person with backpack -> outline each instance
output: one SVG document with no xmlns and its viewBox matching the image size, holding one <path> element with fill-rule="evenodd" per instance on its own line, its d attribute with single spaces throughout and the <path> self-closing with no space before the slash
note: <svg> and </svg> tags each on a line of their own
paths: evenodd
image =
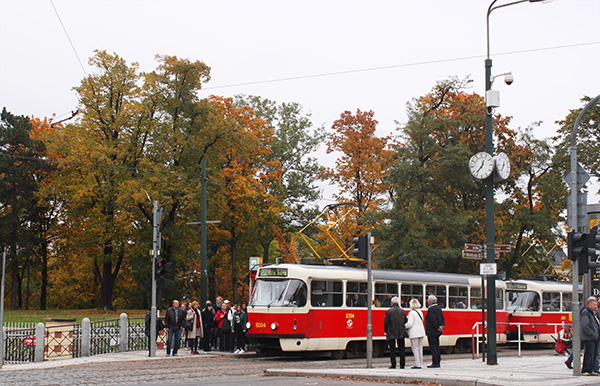
<svg viewBox="0 0 600 386">
<path fill-rule="evenodd" d="M 572 324 L 566 324 L 563 328 L 559 333 L 556 341 L 555 350 L 558 354 L 562 354 L 566 352 L 569 356 L 565 362 L 564 362 L 566 366 L 570 369 L 572 369 L 572 364 L 573 358 L 570 349 L 572 346 L 572 335 L 573 337 L 572 328 Z"/>
</svg>

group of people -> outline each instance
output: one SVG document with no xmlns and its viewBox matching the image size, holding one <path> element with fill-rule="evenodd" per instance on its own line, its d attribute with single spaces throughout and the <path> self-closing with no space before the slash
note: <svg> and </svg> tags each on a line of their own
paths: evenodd
<svg viewBox="0 0 600 386">
<path fill-rule="evenodd" d="M 420 309 L 422 304 L 416 299 L 411 299 L 409 303 L 410 309 L 407 317 L 405 312 L 400 306 L 398 297 L 391 298 L 391 308 L 386 312 L 384 320 L 384 328 L 390 351 L 391 368 L 395 370 L 397 363 L 396 344 L 398 349 L 398 354 L 400 357 L 400 369 L 405 368 L 405 338 L 409 338 L 412 352 L 414 357 L 414 362 L 413 369 L 420 369 L 423 365 L 423 338 L 427 336 L 432 357 L 432 363 L 426 367 L 433 368 L 439 368 L 441 364 L 440 338 L 445 328 L 445 321 L 442 310 L 437 304 L 437 297 L 433 295 L 429 295 L 427 299 L 428 307 L 427 313 L 424 318 Z"/>
<path fill-rule="evenodd" d="M 189 347 L 191 354 L 199 354 L 198 350 L 209 351 L 216 349 L 238 353 L 244 353 L 246 343 L 247 303 L 241 303 L 231 306 L 230 302 L 219 296 L 214 307 L 211 301 L 206 302 L 205 306 L 201 311 L 198 301 L 180 304 L 178 300 L 173 300 L 172 306 L 167 309 L 164 319 L 164 323 L 157 317 L 156 339 L 160 331 L 164 329 L 167 333 L 166 356 L 178 355 L 181 339 L 183 333 L 185 344 Z M 145 319 L 145 335 L 150 339 L 151 310 L 149 310 Z"/>
</svg>

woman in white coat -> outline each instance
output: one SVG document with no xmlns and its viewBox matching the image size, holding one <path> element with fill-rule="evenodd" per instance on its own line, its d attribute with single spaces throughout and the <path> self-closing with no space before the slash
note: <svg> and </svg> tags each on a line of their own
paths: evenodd
<svg viewBox="0 0 600 386">
<path fill-rule="evenodd" d="M 417 299 L 411 299 L 409 304 L 410 308 L 407 322 L 405 326 L 408 332 L 408 336 L 410 340 L 411 349 L 414 357 L 414 364 L 413 369 L 418 369 L 422 368 L 423 352 L 423 340 L 425 335 L 425 331 L 423 322 L 424 320 L 423 315 L 420 309 L 421 305 Z"/>
<path fill-rule="evenodd" d="M 187 313 L 186 320 L 192 322 L 192 329 L 187 332 L 187 339 L 192 342 L 190 346 L 191 350 L 191 354 L 199 354 L 198 350 L 199 346 L 199 342 L 203 335 L 203 325 L 202 320 L 201 313 L 199 309 L 199 303 L 195 300 Z"/>
</svg>

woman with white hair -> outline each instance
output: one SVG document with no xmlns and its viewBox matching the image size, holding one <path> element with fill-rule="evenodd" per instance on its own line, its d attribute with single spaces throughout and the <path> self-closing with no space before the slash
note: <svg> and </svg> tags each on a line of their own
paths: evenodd
<svg viewBox="0 0 600 386">
<path fill-rule="evenodd" d="M 414 365 L 412 369 L 422 369 L 423 349 L 423 340 L 425 335 L 425 331 L 423 323 L 423 315 L 420 309 L 421 305 L 418 300 L 414 298 L 409 301 L 410 311 L 408 315 L 408 320 L 405 326 L 408 332 L 408 336 L 410 340 L 411 349 L 414 357 Z"/>
</svg>

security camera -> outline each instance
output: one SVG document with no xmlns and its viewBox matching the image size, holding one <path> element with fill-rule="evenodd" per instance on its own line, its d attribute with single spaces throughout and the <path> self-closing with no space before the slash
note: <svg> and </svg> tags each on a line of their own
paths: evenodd
<svg viewBox="0 0 600 386">
<path fill-rule="evenodd" d="M 507 85 L 511 85 L 514 81 L 514 77 L 513 77 L 512 73 L 508 73 L 504 75 L 504 80 Z"/>
</svg>

